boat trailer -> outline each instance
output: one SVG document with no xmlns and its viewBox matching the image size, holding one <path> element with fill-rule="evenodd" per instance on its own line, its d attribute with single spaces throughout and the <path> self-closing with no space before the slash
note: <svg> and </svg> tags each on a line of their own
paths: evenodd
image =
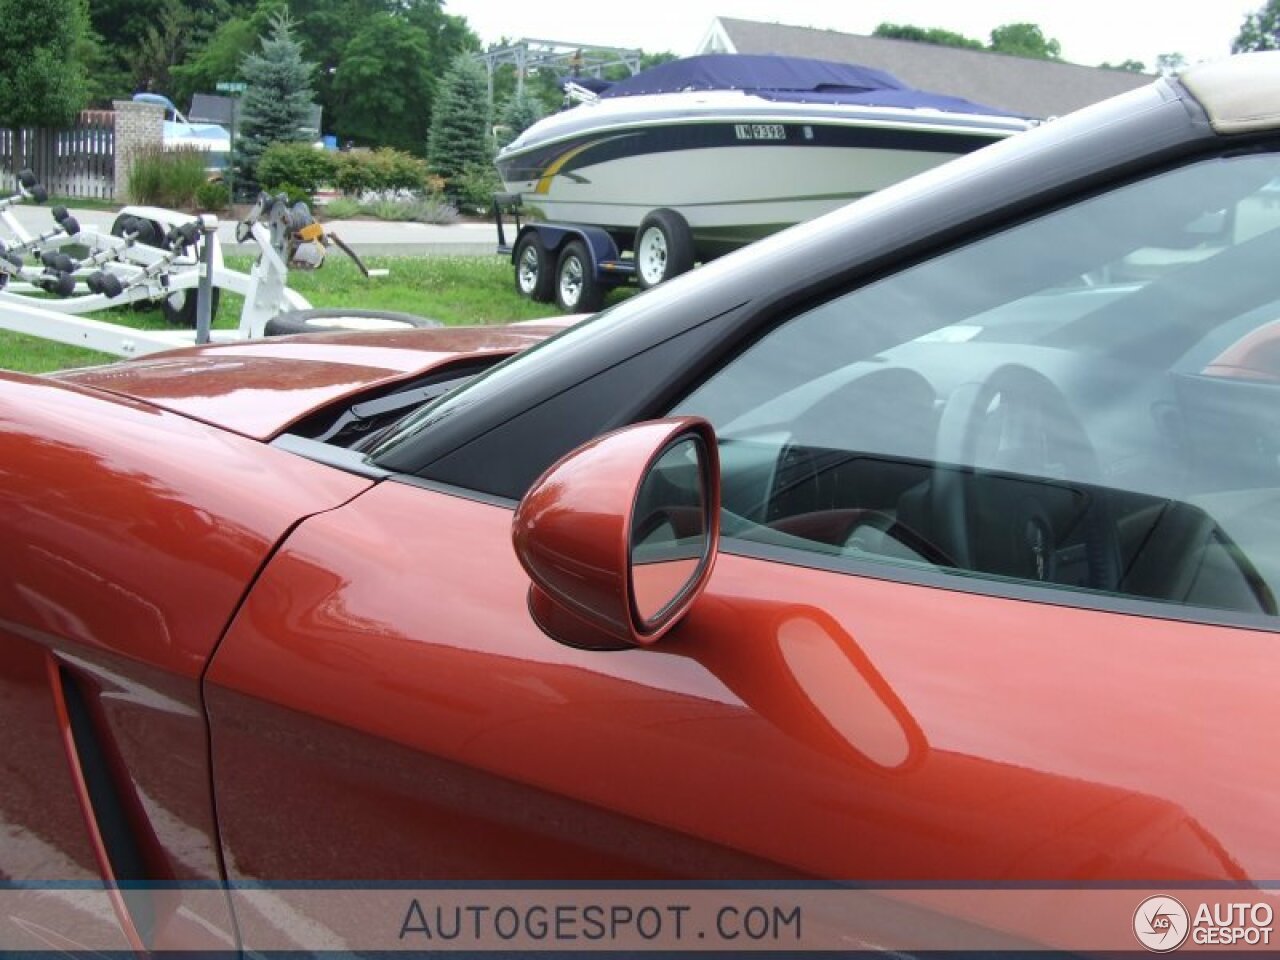
<svg viewBox="0 0 1280 960">
<path fill-rule="evenodd" d="M 566 313 L 587 313 L 597 311 L 609 291 L 637 279 L 636 260 L 624 257 L 618 240 L 601 227 L 573 223 L 525 220 L 523 199 L 520 194 L 494 193 L 492 204 L 492 213 L 498 236 L 497 254 L 510 259 L 514 268 L 516 293 L 538 302 L 555 302 Z M 506 239 L 508 226 L 515 231 L 511 240 Z"/>
<path fill-rule="evenodd" d="M 226 268 L 217 234 L 218 219 L 210 215 L 193 216 L 157 207 L 129 206 L 121 210 L 108 234 L 79 224 L 63 207 L 52 208 L 53 226 L 32 237 L 12 213 L 16 204 L 45 202 L 48 194 L 29 171 L 20 172 L 18 193 L 0 199 L 0 217 L 13 238 L 7 244 L 0 240 L 0 328 L 127 358 L 183 346 L 272 335 L 272 323 L 281 313 L 293 317 L 324 314 L 287 286 L 289 267 L 313 269 L 323 264 L 327 245 L 335 241 L 369 277 L 387 274 L 369 269 L 352 250 L 314 221 L 304 203 L 290 207 L 283 196 L 261 195 L 247 217 L 235 227 L 238 242 L 255 244 L 259 255 L 248 273 Z M 169 323 L 195 329 L 144 330 L 84 315 L 139 302 L 158 304 Z M 245 298 L 236 330 L 211 330 L 220 290 L 228 290 Z"/>
</svg>

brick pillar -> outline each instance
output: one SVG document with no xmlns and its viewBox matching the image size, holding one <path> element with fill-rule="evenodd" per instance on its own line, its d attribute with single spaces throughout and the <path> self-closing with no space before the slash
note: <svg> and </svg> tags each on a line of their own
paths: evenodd
<svg viewBox="0 0 1280 960">
<path fill-rule="evenodd" d="M 115 157 L 114 168 L 114 199 L 119 202 L 128 202 L 128 178 L 134 157 L 140 149 L 151 147 L 159 148 L 163 147 L 164 108 L 154 104 L 118 100 L 113 102 L 114 114 Z"/>
</svg>

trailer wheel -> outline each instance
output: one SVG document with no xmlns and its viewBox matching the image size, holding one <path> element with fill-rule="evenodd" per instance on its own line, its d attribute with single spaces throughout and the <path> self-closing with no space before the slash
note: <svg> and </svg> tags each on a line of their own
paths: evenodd
<svg viewBox="0 0 1280 960">
<path fill-rule="evenodd" d="M 170 326 L 192 328 L 197 327 L 198 291 L 194 289 L 174 290 L 160 301 L 163 318 Z M 214 286 L 211 290 L 211 320 L 216 318 L 220 300 L 220 289 Z"/>
<path fill-rule="evenodd" d="M 694 248 L 690 229 L 684 217 L 674 210 L 660 209 L 648 213 L 637 230 L 633 247 L 638 284 L 644 290 L 690 270 L 694 264 Z"/>
<path fill-rule="evenodd" d="M 165 232 L 157 222 L 149 219 L 124 215 L 118 215 L 111 226 L 111 235 L 117 237 L 124 237 L 127 226 L 136 232 L 136 242 L 161 249 L 168 249 L 165 239 Z"/>
<path fill-rule="evenodd" d="M 593 265 L 586 247 L 581 241 L 575 240 L 565 245 L 557 264 L 555 282 L 555 296 L 558 306 L 567 313 L 586 313 L 598 311 L 602 303 L 604 294 L 603 286 L 596 277 Z"/>
<path fill-rule="evenodd" d="M 517 244 L 513 258 L 515 269 L 515 286 L 518 293 L 536 302 L 549 302 L 553 300 L 555 280 L 547 251 L 539 236 L 535 233 L 531 232 L 525 234 Z"/>
<path fill-rule="evenodd" d="M 360 309 L 332 308 L 324 308 L 282 312 L 265 324 L 265 335 L 272 336 L 345 331 L 400 330 L 441 327 L 441 321 L 406 313 Z"/>
</svg>

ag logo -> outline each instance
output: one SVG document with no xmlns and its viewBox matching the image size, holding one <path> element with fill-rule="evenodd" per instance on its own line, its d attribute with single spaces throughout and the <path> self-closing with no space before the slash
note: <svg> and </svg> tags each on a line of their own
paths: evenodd
<svg viewBox="0 0 1280 960">
<path fill-rule="evenodd" d="M 1185 907 L 1173 897 L 1162 895 L 1148 897 L 1138 906 L 1133 918 L 1134 932 L 1139 942 L 1148 950 L 1160 953 L 1173 951 L 1184 943 L 1189 933 L 1190 919 Z"/>
</svg>

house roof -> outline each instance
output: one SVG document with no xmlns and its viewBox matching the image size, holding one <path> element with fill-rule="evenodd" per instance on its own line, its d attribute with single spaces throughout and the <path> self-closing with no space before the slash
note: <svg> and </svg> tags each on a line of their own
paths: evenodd
<svg viewBox="0 0 1280 960">
<path fill-rule="evenodd" d="M 698 52 L 724 52 L 750 54 L 777 54 L 848 62 L 887 71 L 914 88 L 961 97 L 1027 116 L 1047 117 L 1060 115 L 1151 82 L 1152 75 L 886 38 L 842 33 L 834 31 L 721 17 L 714 21 Z"/>
</svg>

